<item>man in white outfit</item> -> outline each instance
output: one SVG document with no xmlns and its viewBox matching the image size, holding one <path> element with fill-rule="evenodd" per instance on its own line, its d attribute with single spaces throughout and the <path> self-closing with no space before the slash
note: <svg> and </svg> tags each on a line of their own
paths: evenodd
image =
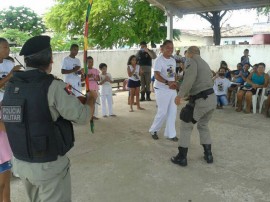
<svg viewBox="0 0 270 202">
<path fill-rule="evenodd" d="M 70 48 L 70 55 L 64 58 L 62 65 L 62 68 L 61 73 L 64 74 L 64 81 L 72 86 L 72 90 L 73 94 L 77 97 L 82 95 L 78 92 L 81 92 L 81 65 L 80 60 L 75 56 L 78 54 L 79 46 L 76 44 L 72 44 Z"/>
<path fill-rule="evenodd" d="M 158 139 L 157 133 L 161 128 L 166 119 L 166 127 L 164 132 L 164 136 L 173 141 L 178 141 L 178 138 L 176 136 L 175 123 L 177 111 L 177 107 L 174 101 L 177 94 L 176 91 L 177 86 L 177 82 L 175 81 L 175 77 L 176 63 L 175 59 L 171 57 L 174 49 L 173 42 L 169 40 L 165 40 L 163 44 L 163 54 L 158 57 L 155 63 L 154 68 L 155 81 L 154 85 L 156 97 L 157 107 L 157 113 L 154 119 L 154 121 L 149 131 L 151 134 L 153 139 L 156 140 Z"/>
</svg>

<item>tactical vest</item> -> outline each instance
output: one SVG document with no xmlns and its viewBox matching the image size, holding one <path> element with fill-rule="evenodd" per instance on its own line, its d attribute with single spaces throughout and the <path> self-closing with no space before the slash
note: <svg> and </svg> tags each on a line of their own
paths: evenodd
<svg viewBox="0 0 270 202">
<path fill-rule="evenodd" d="M 17 159 L 29 162 L 38 162 L 36 163 L 48 162 L 56 160 L 58 155 L 64 155 L 74 144 L 74 136 L 72 122 L 63 119 L 60 117 L 55 123 L 52 119 L 49 108 L 47 95 L 49 87 L 54 79 L 54 77 L 38 70 L 30 70 L 32 71 L 20 72 L 16 72 L 9 82 L 8 82 L 2 103 L 2 119 L 5 125 L 10 145 L 14 155 Z"/>
<path fill-rule="evenodd" d="M 143 51 L 140 50 L 138 55 L 139 55 L 138 59 L 139 65 L 144 66 L 152 66 L 152 59 L 151 57 L 147 52 Z"/>
</svg>

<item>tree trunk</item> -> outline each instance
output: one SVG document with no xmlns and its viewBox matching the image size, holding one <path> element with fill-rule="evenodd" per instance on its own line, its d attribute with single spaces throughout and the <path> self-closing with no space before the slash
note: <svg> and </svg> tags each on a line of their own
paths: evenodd
<svg viewBox="0 0 270 202">
<path fill-rule="evenodd" d="M 211 12 L 213 13 L 212 26 L 211 25 L 213 32 L 214 44 L 216 45 L 220 45 L 221 37 L 221 32 L 220 23 L 221 19 L 219 15 L 219 12 Z"/>
<path fill-rule="evenodd" d="M 196 13 L 199 15 L 203 18 L 207 20 L 207 21 L 211 23 L 211 27 L 213 31 L 213 37 L 214 41 L 213 41 L 215 45 L 220 45 L 221 37 L 221 30 L 220 23 L 222 19 L 225 15 L 227 13 L 226 9 L 222 14 L 221 11 L 217 11 L 201 13 Z"/>
</svg>

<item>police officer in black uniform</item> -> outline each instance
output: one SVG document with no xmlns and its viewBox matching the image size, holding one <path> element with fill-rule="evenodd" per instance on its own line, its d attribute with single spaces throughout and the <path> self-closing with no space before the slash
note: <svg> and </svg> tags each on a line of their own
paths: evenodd
<svg viewBox="0 0 270 202">
<path fill-rule="evenodd" d="M 146 99 L 147 101 L 151 101 L 150 95 L 151 93 L 150 89 L 151 79 L 151 75 L 152 59 L 154 59 L 156 58 L 156 54 L 151 50 L 150 51 L 147 47 L 147 43 L 144 41 L 143 40 L 140 44 L 141 48 L 136 55 L 139 64 L 143 72 L 141 76 L 141 97 L 140 101 L 145 101 L 145 93 L 146 95 Z"/>
<path fill-rule="evenodd" d="M 82 104 L 75 96 L 69 93 L 64 82 L 56 79 L 50 74 L 52 66 L 52 50 L 50 44 L 50 37 L 46 36 L 37 36 L 29 39 L 23 46 L 20 55 L 23 55 L 26 66 L 25 72 L 15 72 L 7 85 L 2 104 L 2 118 L 5 124 L 9 140 L 14 156 L 14 170 L 24 182 L 29 201 L 48 201 L 52 202 L 67 201 L 71 201 L 70 161 L 65 154 L 72 148 L 74 141 L 73 127 L 71 121 L 77 123 L 89 123 L 90 117 L 90 108 L 93 107 L 94 93 L 88 93 L 86 100 L 86 104 Z"/>
</svg>

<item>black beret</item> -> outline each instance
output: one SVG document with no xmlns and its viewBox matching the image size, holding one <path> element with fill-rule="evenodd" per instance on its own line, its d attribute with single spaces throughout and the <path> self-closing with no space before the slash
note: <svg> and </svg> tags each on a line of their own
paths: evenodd
<svg viewBox="0 0 270 202">
<path fill-rule="evenodd" d="M 45 49 L 50 48 L 50 37 L 48 36 L 36 36 L 27 40 L 23 46 L 19 54 L 21 57 L 21 55 L 28 56 L 39 52 Z"/>
</svg>

